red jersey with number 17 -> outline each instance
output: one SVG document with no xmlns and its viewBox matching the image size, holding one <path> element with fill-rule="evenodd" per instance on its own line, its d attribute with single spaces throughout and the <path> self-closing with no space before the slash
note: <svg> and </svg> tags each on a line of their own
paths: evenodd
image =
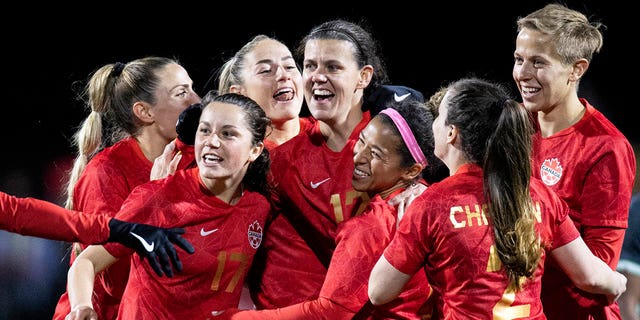
<svg viewBox="0 0 640 320">
<path fill-rule="evenodd" d="M 118 319 L 198 319 L 212 311 L 237 307 L 245 278 L 257 250 L 262 242 L 264 234 L 263 225 L 272 208 L 268 198 L 256 192 L 245 190 L 237 203 L 231 206 L 210 193 L 200 180 L 198 167 L 180 171 L 162 180 L 151 181 L 134 189 L 123 205 L 116 217 L 123 220 L 150 224 L 167 228 L 180 227 L 186 229 L 183 237 L 193 245 L 196 253 L 188 254 L 177 250 L 184 270 L 171 277 L 158 277 L 149 265 L 130 249 L 118 244 L 106 244 L 105 248 L 114 256 L 123 259 L 131 259 L 131 268 L 128 283 L 123 296 Z"/>
</svg>

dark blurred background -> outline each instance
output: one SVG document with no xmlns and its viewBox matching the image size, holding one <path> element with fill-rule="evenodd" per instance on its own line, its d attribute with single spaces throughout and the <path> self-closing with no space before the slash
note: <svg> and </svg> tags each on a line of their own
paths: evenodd
<svg viewBox="0 0 640 320">
<path fill-rule="evenodd" d="M 44 5 L 27 2 L 18 4 L 19 9 L 0 12 L 4 59 L 2 68 L 5 79 L 0 131 L 4 144 L 0 167 L 0 190 L 18 196 L 38 197 L 62 204 L 64 183 L 73 155 L 70 138 L 88 113 L 77 99 L 73 88 L 83 86 L 90 73 L 106 63 L 125 62 L 148 55 L 171 56 L 181 61 L 195 82 L 195 89 L 201 95 L 215 86 L 211 78 L 215 70 L 250 38 L 259 33 L 275 36 L 293 49 L 311 27 L 329 19 L 340 18 L 365 23 L 380 42 L 392 83 L 414 87 L 428 96 L 444 83 L 471 74 L 504 82 L 516 90 L 511 75 L 517 18 L 543 6 L 547 1 L 534 1 L 501 3 L 486 1 L 465 4 L 453 1 L 436 5 L 425 3 L 418 7 L 397 1 L 373 9 L 371 3 L 302 3 L 298 6 L 286 6 L 282 3 L 242 4 L 242 9 L 228 4 L 223 7 L 213 3 L 201 8 L 187 3 L 176 3 L 161 9 L 159 3 L 140 4 L 130 3 L 88 4 L 92 8 L 55 3 Z M 631 27 L 631 10 L 610 1 L 565 1 L 567 5 L 606 25 L 603 49 L 594 59 L 580 86 L 580 96 L 585 97 L 602 112 L 636 145 L 640 142 L 640 131 L 632 114 L 636 114 L 632 93 L 623 87 L 624 82 L 632 81 L 637 71 L 631 47 L 638 36 L 638 26 Z M 66 282 L 69 244 L 0 232 L 0 319 L 49 319 Z"/>
</svg>

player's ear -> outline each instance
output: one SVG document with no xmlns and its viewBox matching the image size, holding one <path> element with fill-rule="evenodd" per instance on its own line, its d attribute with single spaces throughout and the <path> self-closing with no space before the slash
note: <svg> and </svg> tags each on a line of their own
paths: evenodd
<svg viewBox="0 0 640 320">
<path fill-rule="evenodd" d="M 155 121 L 151 106 L 147 103 L 142 101 L 138 101 L 133 104 L 132 109 L 133 113 L 138 119 L 144 123 L 152 123 Z"/>
</svg>

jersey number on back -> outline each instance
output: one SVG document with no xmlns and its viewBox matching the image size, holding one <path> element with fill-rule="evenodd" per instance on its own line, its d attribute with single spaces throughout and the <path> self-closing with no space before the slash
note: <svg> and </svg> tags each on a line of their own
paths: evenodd
<svg viewBox="0 0 640 320">
<path fill-rule="evenodd" d="M 530 316 L 530 305 L 525 305 L 511 306 L 515 300 L 516 294 L 515 292 L 507 287 L 498 303 L 493 307 L 493 319 L 496 320 L 518 319 Z M 490 248 L 490 252 L 486 272 L 498 272 L 502 267 L 501 261 L 493 245 Z"/>
</svg>

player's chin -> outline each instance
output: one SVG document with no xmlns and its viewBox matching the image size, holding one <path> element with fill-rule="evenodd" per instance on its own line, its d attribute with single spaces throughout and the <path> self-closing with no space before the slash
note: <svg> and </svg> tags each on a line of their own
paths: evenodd
<svg viewBox="0 0 640 320">
<path fill-rule="evenodd" d="M 352 178 L 352 184 L 353 188 L 357 191 L 366 191 L 368 186 L 369 186 L 369 178 L 360 176 L 353 175 Z"/>
</svg>

